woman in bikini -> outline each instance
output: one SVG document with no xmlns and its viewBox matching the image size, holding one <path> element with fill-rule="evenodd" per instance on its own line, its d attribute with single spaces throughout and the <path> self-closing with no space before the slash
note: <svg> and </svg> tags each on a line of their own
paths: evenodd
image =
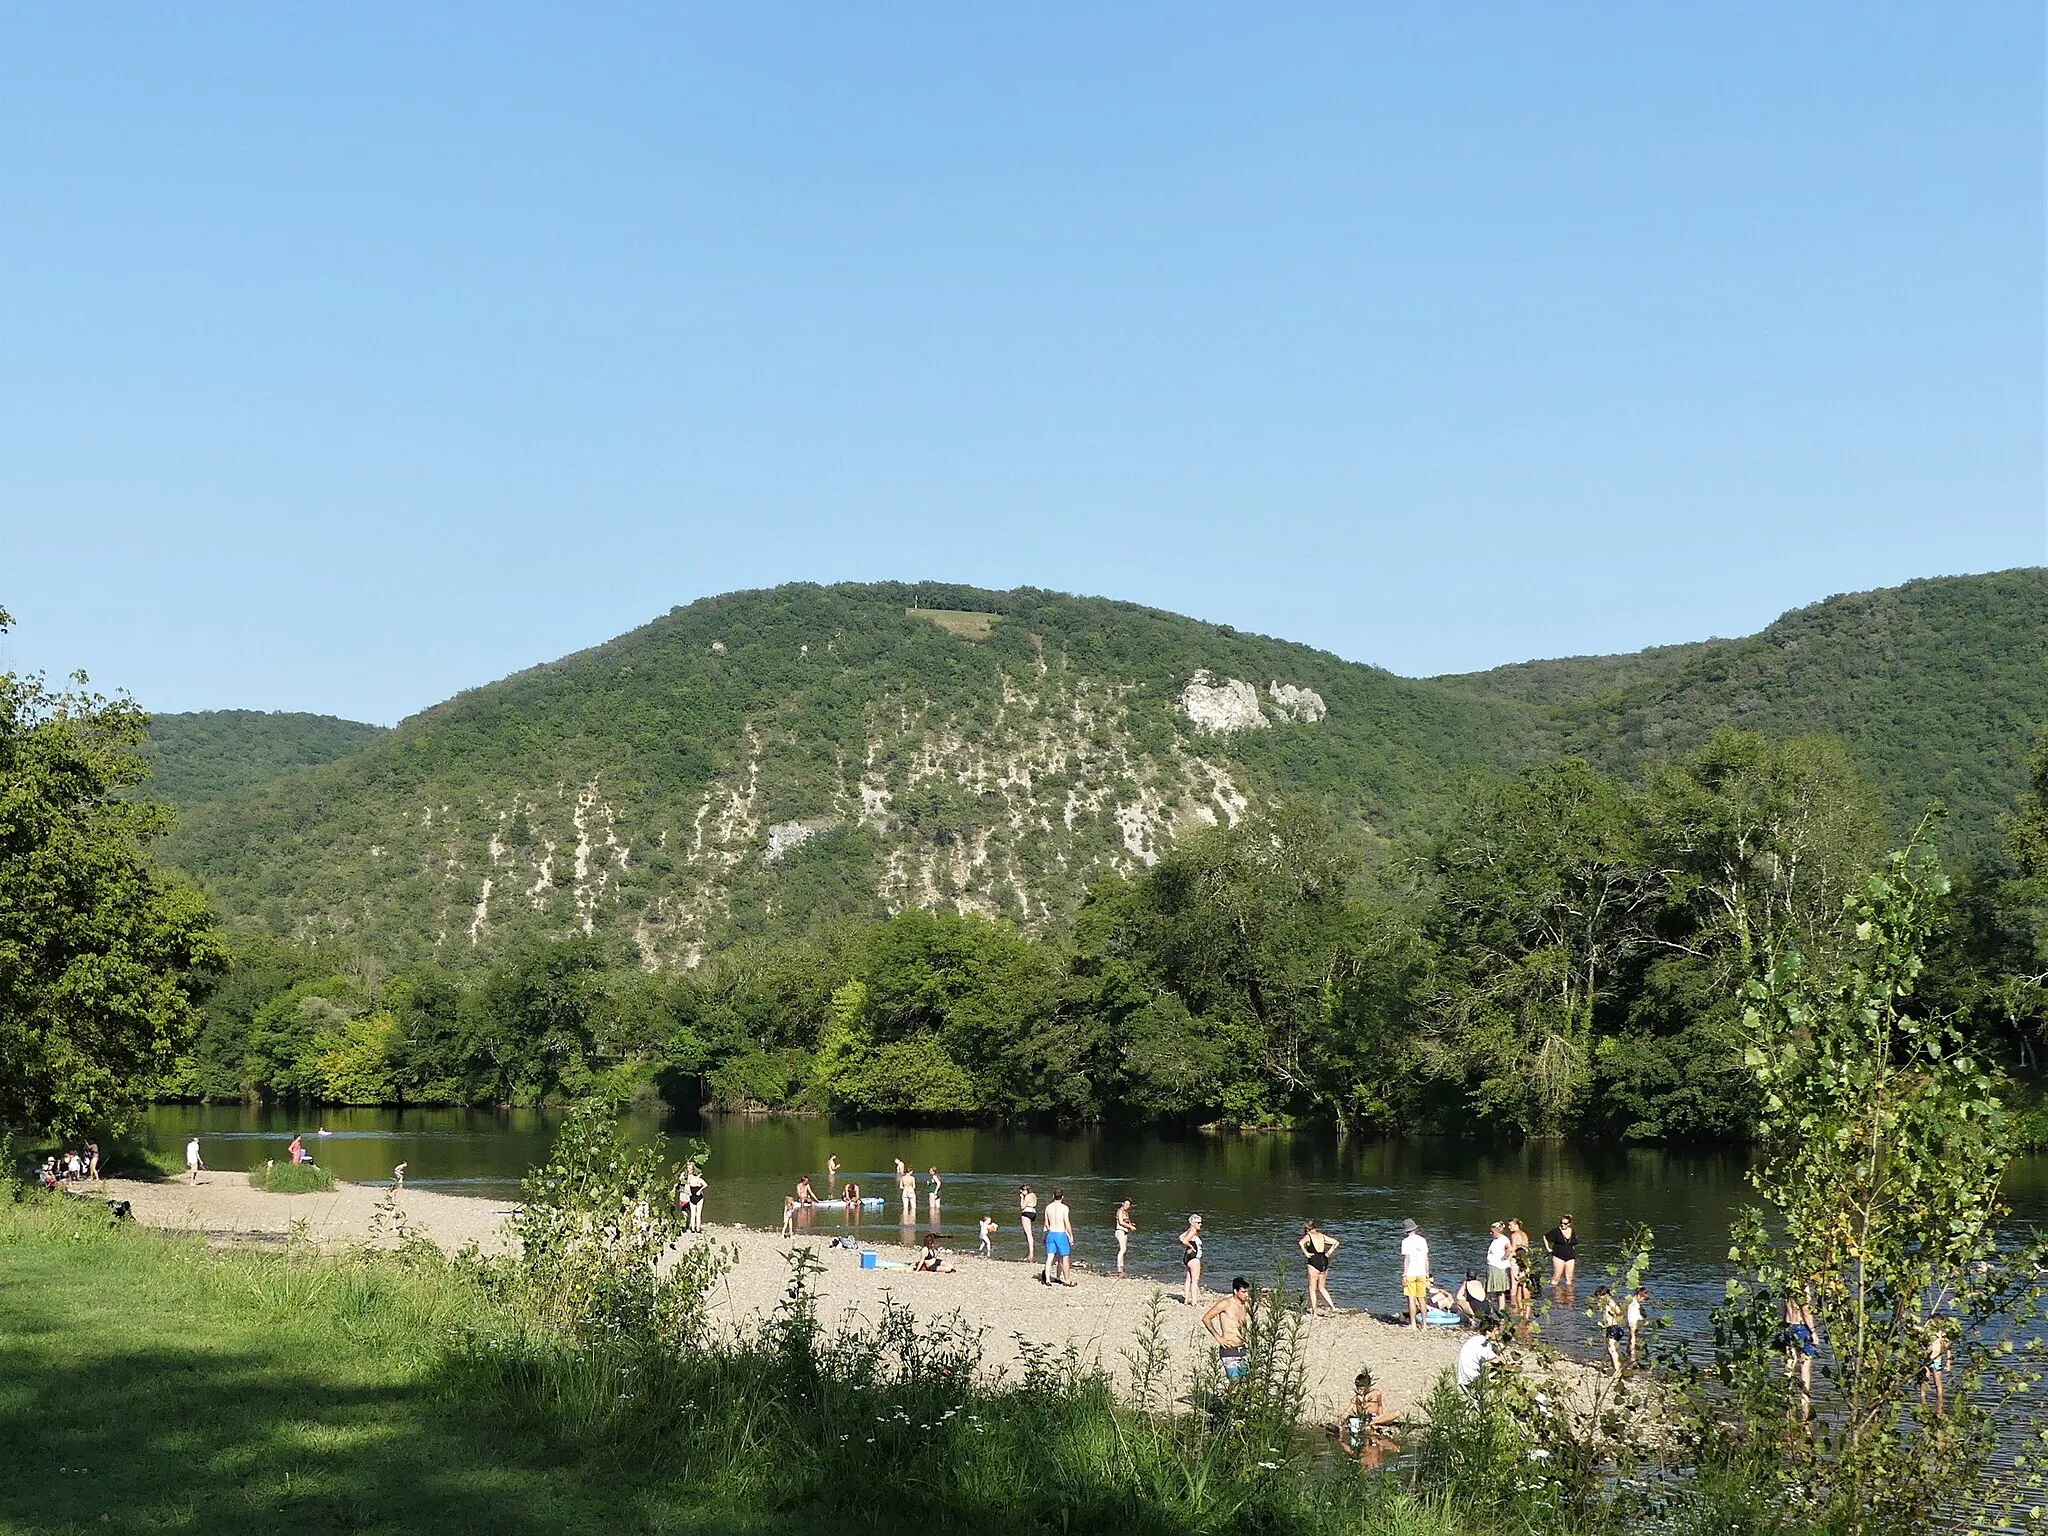
<svg viewBox="0 0 2048 1536">
<path fill-rule="evenodd" d="M 1320 1306 L 1327 1306 L 1334 1314 L 1337 1310 L 1328 1290 L 1328 1273 L 1330 1258 L 1341 1245 L 1338 1240 L 1320 1232 L 1315 1222 L 1311 1220 L 1304 1223 L 1298 1246 L 1305 1258 L 1307 1273 L 1307 1300 L 1311 1316 L 1320 1316 Z"/>
<path fill-rule="evenodd" d="M 1186 1228 L 1178 1238 L 1183 1250 L 1185 1277 L 1183 1301 L 1188 1306 L 1198 1305 L 1201 1292 L 1201 1277 L 1203 1253 L 1203 1218 L 1198 1214 L 1191 1214 Z"/>
<path fill-rule="evenodd" d="M 1038 1197 L 1034 1189 L 1027 1184 L 1019 1187 L 1019 1205 L 1020 1225 L 1027 1244 L 1027 1262 L 1035 1260 L 1035 1228 L 1038 1212 Z"/>
<path fill-rule="evenodd" d="M 1131 1213 L 1131 1200 L 1123 1199 L 1116 1209 L 1115 1228 L 1117 1247 L 1116 1271 L 1120 1276 L 1126 1272 L 1126 1259 L 1130 1235 L 1138 1229 Z"/>
</svg>

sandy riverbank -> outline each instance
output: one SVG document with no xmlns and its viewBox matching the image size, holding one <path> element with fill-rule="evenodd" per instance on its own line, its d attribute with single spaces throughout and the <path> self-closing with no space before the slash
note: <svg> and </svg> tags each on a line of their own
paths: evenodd
<svg viewBox="0 0 2048 1536">
<path fill-rule="evenodd" d="M 1134 1345 L 1158 1283 L 1077 1270 L 1073 1289 L 1041 1285 L 1034 1268 L 1017 1261 L 956 1257 L 956 1273 L 935 1275 L 859 1267 L 855 1253 L 830 1249 L 827 1236 L 802 1235 L 792 1239 L 743 1227 L 714 1227 L 695 1240 L 735 1245 L 740 1259 L 714 1296 L 714 1315 L 721 1326 L 738 1329 L 771 1311 L 785 1289 L 788 1267 L 783 1254 L 794 1245 L 813 1249 L 826 1266 L 818 1284 L 819 1314 L 828 1327 L 849 1313 L 873 1319 L 886 1294 L 927 1319 L 956 1311 L 982 1330 L 988 1363 L 1015 1373 L 1022 1359 L 1018 1338 L 1059 1351 L 1071 1344 L 1085 1361 L 1099 1361 L 1119 1379 L 1126 1373 L 1122 1353 Z M 339 1183 L 332 1193 L 292 1195 L 251 1190 L 243 1173 L 208 1172 L 198 1182 L 107 1180 L 105 1197 L 129 1200 L 137 1219 L 149 1225 L 208 1234 L 218 1239 L 281 1238 L 300 1220 L 310 1240 L 330 1247 L 369 1241 L 373 1219 L 387 1189 Z M 1351 1311 L 1306 1322 L 1307 1382 L 1314 1415 L 1334 1417 L 1359 1369 L 1369 1367 L 1398 1411 L 1418 1405 L 1453 1359 L 1462 1334 L 1442 1329 L 1418 1333 Z M 507 1202 L 407 1190 L 401 1200 L 408 1228 L 451 1252 L 472 1241 L 487 1252 L 503 1249 L 502 1225 L 514 1208 Z M 1213 1347 L 1200 1326 L 1198 1313 L 1168 1296 L 1164 1321 L 1178 1384 Z M 875 1245 L 887 1257 L 909 1256 L 889 1243 Z"/>
</svg>

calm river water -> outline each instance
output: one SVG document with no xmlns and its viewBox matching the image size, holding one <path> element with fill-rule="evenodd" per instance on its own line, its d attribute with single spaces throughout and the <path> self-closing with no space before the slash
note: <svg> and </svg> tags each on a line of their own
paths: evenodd
<svg viewBox="0 0 2048 1536">
<path fill-rule="evenodd" d="M 891 1159 L 942 1170 L 942 1228 L 955 1248 L 972 1248 L 976 1221 L 987 1211 L 1002 1223 L 998 1252 L 1022 1258 L 1015 1189 L 1027 1180 L 1045 1197 L 1063 1187 L 1077 1219 L 1077 1259 L 1096 1266 L 1114 1263 L 1110 1223 L 1117 1200 L 1130 1198 L 1140 1230 L 1131 1248 L 1134 1268 L 1167 1281 L 1179 1276 L 1177 1234 L 1189 1212 L 1201 1211 L 1209 1234 L 1206 1276 L 1213 1287 L 1238 1272 L 1269 1279 L 1284 1258 L 1297 1276 L 1299 1223 L 1310 1216 L 1344 1244 L 1332 1267 L 1331 1288 L 1340 1305 L 1399 1311 L 1397 1243 L 1404 1217 L 1421 1223 L 1440 1278 L 1482 1266 L 1489 1221 L 1519 1215 L 1538 1238 L 1564 1211 L 1574 1214 L 1581 1239 L 1580 1301 L 1619 1259 L 1629 1232 L 1645 1224 L 1656 1234 L 1649 1286 L 1682 1327 L 1697 1325 L 1722 1292 L 1730 1215 L 1747 1197 L 1744 1152 L 1559 1146 L 1485 1147 L 1449 1141 L 1338 1141 L 1327 1134 L 1224 1136 L 849 1126 L 818 1119 L 648 1116 L 634 1122 L 644 1137 L 698 1136 L 710 1145 L 708 1219 L 767 1228 L 779 1225 L 782 1197 L 805 1172 L 824 1195 L 826 1156 L 889 1205 L 861 1223 L 878 1238 L 898 1236 Z M 317 1160 L 347 1181 L 388 1184 L 394 1163 L 406 1161 L 408 1186 L 510 1201 L 522 1176 L 547 1154 L 559 1117 L 548 1111 L 269 1109 L 169 1105 L 152 1109 L 144 1126 L 153 1145 L 173 1153 L 197 1130 L 209 1167 L 242 1170 L 282 1156 L 293 1132 L 304 1132 Z M 2048 1226 L 2048 1156 L 2017 1161 L 2007 1188 L 2017 1224 Z M 819 1212 L 817 1230 L 842 1230 L 846 1218 Z M 931 1228 L 921 1197 L 917 1232 Z"/>
</svg>

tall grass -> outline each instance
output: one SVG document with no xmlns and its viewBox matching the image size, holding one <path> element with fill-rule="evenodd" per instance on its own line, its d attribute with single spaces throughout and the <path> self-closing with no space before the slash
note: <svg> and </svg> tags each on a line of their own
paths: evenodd
<svg viewBox="0 0 2048 1536">
<path fill-rule="evenodd" d="M 264 1167 L 253 1169 L 248 1174 L 249 1188 L 256 1190 L 284 1194 L 331 1192 L 335 1187 L 335 1178 L 329 1170 L 310 1163 L 271 1162 Z"/>
</svg>

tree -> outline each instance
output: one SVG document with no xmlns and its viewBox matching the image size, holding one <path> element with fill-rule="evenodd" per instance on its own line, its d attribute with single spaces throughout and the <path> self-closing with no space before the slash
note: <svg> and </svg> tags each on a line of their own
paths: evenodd
<svg viewBox="0 0 2048 1536">
<path fill-rule="evenodd" d="M 171 828 L 171 812 L 129 794 L 147 777 L 147 717 L 131 702 L 86 693 L 81 674 L 70 692 L 52 692 L 40 678 L 0 673 L 0 1124 L 66 1134 L 113 1122 L 144 1098 L 186 1045 L 195 1027 L 197 1000 L 228 957 L 203 900 L 193 888 L 157 865 L 149 848 Z M 0 609 L 0 633 L 12 623 Z"/>
<path fill-rule="evenodd" d="M 1745 1441 L 1770 1459 L 1751 1473 L 1773 1481 L 1772 1512 L 1861 1535 L 1923 1530 L 1945 1503 L 1970 1489 L 1991 1442 L 1994 1399 L 2036 1385 L 2047 1342 L 2032 1328 L 2048 1246 L 2002 1242 L 2000 1185 L 2014 1146 L 1998 1079 L 1949 1018 L 1929 1010 L 1916 993 L 1948 883 L 1916 838 L 1850 900 L 1828 965 L 1809 969 L 1795 947 L 1748 983 L 1746 1058 L 1761 1094 L 1762 1155 L 1749 1177 L 1766 1204 L 1737 1220 L 1732 1253 L 1741 1272 L 1719 1317 L 1722 1378 L 1754 1416 Z M 1825 1354 L 1823 1400 L 1814 1425 L 1786 1435 L 1776 1427 L 1812 1412 L 1776 1370 L 1782 1304 L 1810 1307 Z M 1930 1410 L 1922 1388 L 1932 1339 L 1946 1339 L 1956 1367 L 1949 1401 Z M 1710 1426 L 1725 1426 L 1730 1402 L 1705 1409 Z"/>
<path fill-rule="evenodd" d="M 1478 791 L 1457 823 L 1438 839 L 1429 862 L 1437 893 L 1433 927 L 1444 960 L 1423 1025 L 1435 1072 L 1470 1080 L 1473 1105 L 1482 1118 L 1499 1119 L 1529 1132 L 1560 1132 L 1581 1109 L 1591 1069 L 1596 1008 L 1624 965 L 1646 945 L 1664 885 L 1645 857 L 1637 804 L 1627 787 L 1569 756 Z"/>
</svg>

